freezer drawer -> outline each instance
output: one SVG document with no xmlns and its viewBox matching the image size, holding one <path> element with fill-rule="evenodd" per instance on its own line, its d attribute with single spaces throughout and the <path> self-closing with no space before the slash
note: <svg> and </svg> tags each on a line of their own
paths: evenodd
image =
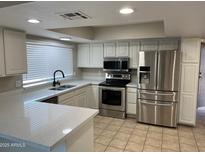
<svg viewBox="0 0 205 154">
<path fill-rule="evenodd" d="M 177 103 L 173 102 L 169 102 L 155 101 L 139 99 L 137 101 L 137 120 L 140 122 L 152 124 L 167 126 L 172 127 L 176 127 L 177 123 Z"/>
<path fill-rule="evenodd" d="M 142 90 L 138 89 L 137 92 L 137 97 L 141 99 L 156 100 L 162 101 L 175 102 L 179 100 L 177 100 L 178 96 L 178 92 L 172 92 L 160 91 L 146 90 Z"/>
</svg>

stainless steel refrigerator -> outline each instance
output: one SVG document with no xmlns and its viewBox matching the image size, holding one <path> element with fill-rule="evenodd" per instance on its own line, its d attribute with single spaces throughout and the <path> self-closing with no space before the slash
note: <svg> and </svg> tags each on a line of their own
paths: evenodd
<svg viewBox="0 0 205 154">
<path fill-rule="evenodd" d="M 179 62 L 180 60 L 179 51 L 175 50 L 165 51 L 140 51 L 139 54 L 138 82 L 137 99 L 137 120 L 140 122 L 166 126 L 173 127 L 177 127 L 178 98 L 179 76 Z"/>
</svg>

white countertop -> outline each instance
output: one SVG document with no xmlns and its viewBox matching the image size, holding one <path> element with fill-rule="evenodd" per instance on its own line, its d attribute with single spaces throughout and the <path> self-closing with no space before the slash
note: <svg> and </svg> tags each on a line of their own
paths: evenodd
<svg viewBox="0 0 205 154">
<path fill-rule="evenodd" d="M 83 80 L 81 81 L 73 81 L 68 84 L 75 84 L 77 87 L 64 91 L 54 91 L 46 89 L 30 92 L 25 93 L 21 90 L 14 91 L 6 93 L 0 94 L 0 136 L 12 140 L 23 141 L 31 145 L 42 146 L 45 150 L 49 150 L 55 146 L 58 143 L 64 139 L 64 137 L 70 135 L 75 129 L 80 127 L 95 116 L 98 112 L 98 110 L 85 108 L 68 106 L 64 105 L 60 105 L 44 103 L 36 101 L 37 100 L 54 96 L 87 85 L 92 84 L 92 82 Z M 94 84 L 98 82 L 93 82 Z"/>
<path fill-rule="evenodd" d="M 137 82 L 133 82 L 135 81 L 128 83 L 126 86 L 128 87 L 137 88 Z"/>
<path fill-rule="evenodd" d="M 98 84 L 103 81 L 77 80 L 72 80 L 63 84 L 77 85 L 75 87 L 65 90 L 61 91 L 49 90 L 49 87 L 40 88 L 25 91 L 21 90 L 14 91 L 8 93 L 0 94 L 0 137 L 4 137 L 8 139 L 16 139 L 19 141 L 23 141 L 29 144 L 40 146 L 46 150 L 49 150 L 62 140 L 66 136 L 70 135 L 74 130 L 82 125 L 95 116 L 98 112 L 98 110 L 62 105 L 51 104 L 39 102 L 39 100 L 45 99 L 65 93 L 88 85 L 94 84 Z M 127 87 L 137 87 L 136 82 L 132 82 L 128 84 L 127 83 Z"/>
<path fill-rule="evenodd" d="M 29 90 L 25 90 L 24 95 L 24 101 L 38 101 L 44 99 L 45 99 L 56 96 L 61 94 L 66 93 L 70 91 L 72 91 L 76 89 L 81 88 L 88 85 L 95 84 L 93 85 L 98 85 L 98 84 L 103 81 L 100 81 L 83 80 L 72 80 L 70 81 L 62 83 L 64 84 L 75 85 L 75 87 L 60 91 L 54 90 L 49 90 L 49 88 L 53 88 L 51 86 L 49 87 L 50 86 L 47 87 Z"/>
</svg>

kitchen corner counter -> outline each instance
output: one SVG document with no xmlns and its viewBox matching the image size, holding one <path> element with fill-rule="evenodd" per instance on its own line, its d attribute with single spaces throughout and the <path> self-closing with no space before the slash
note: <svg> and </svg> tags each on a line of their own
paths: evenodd
<svg viewBox="0 0 205 154">
<path fill-rule="evenodd" d="M 75 87 L 74 87 L 60 91 L 54 90 L 50 90 L 48 89 L 53 87 L 49 86 L 41 88 L 36 88 L 38 89 L 32 88 L 28 90 L 24 90 L 24 101 L 40 101 L 44 99 L 46 99 L 63 94 L 81 88 L 85 86 L 92 85 L 98 85 L 98 84 L 103 81 L 93 80 L 72 80 L 70 81 L 61 83 L 64 84 L 75 85 Z"/>
<path fill-rule="evenodd" d="M 131 82 L 126 85 L 126 86 L 132 88 L 137 88 L 137 82 Z"/>
<path fill-rule="evenodd" d="M 55 147 L 61 143 L 65 141 L 66 137 L 69 141 L 69 136 L 73 134 L 87 123 L 90 123 L 90 127 L 92 124 L 92 120 L 97 114 L 99 110 L 85 108 L 62 105 L 51 104 L 39 102 L 34 100 L 44 97 L 43 96 L 58 95 L 54 92 L 49 93 L 44 89 L 38 93 L 32 92 L 39 95 L 35 98 L 30 97 L 30 101 L 27 99 L 25 102 L 25 95 L 22 90 L 19 90 L 0 94 L 0 138 L 4 138 L 13 141 L 22 142 L 29 146 L 36 148 L 41 151 L 55 151 Z M 80 82 L 79 86 L 83 86 L 91 83 Z M 89 131 L 92 132 L 93 130 Z"/>
</svg>

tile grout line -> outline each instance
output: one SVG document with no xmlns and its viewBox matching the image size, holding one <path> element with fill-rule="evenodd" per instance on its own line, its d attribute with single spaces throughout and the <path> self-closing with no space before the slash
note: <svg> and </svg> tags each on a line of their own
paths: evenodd
<svg viewBox="0 0 205 154">
<path fill-rule="evenodd" d="M 163 140 L 164 128 L 162 128 L 162 136 L 161 140 L 162 138 L 161 147 L 161 152 L 162 152 Z"/>
<path fill-rule="evenodd" d="M 181 147 L 180 138 L 179 131 L 178 130 L 180 129 L 177 129 L 177 133 L 179 145 L 179 152 L 181 152 Z"/>
<path fill-rule="evenodd" d="M 143 153 L 144 149 L 145 143 L 147 139 L 147 135 L 150 128 L 150 126 L 149 126 L 146 132 L 145 140 L 143 146 L 142 151 Z"/>
<path fill-rule="evenodd" d="M 197 152 L 200 152 L 197 142 L 194 131 L 193 132 L 193 128 L 192 131 L 194 138 L 197 150 L 199 151 Z"/>
<path fill-rule="evenodd" d="M 108 144 L 105 150 L 106 152 L 107 148 L 111 145 L 110 144 L 113 140 L 117 134 L 124 123 L 125 122 L 124 120 L 120 127 L 116 132 L 116 133 L 112 138 Z M 117 148 L 116 146 L 115 148 Z M 117 126 L 117 125 L 116 124 L 116 126 Z M 119 149 L 120 149 L 120 148 L 119 147 Z"/>
<path fill-rule="evenodd" d="M 130 135 L 125 146 L 123 151 L 127 150 L 126 149 L 126 147 L 133 133 L 135 128 L 133 129 L 131 134 L 128 135 Z"/>
</svg>

